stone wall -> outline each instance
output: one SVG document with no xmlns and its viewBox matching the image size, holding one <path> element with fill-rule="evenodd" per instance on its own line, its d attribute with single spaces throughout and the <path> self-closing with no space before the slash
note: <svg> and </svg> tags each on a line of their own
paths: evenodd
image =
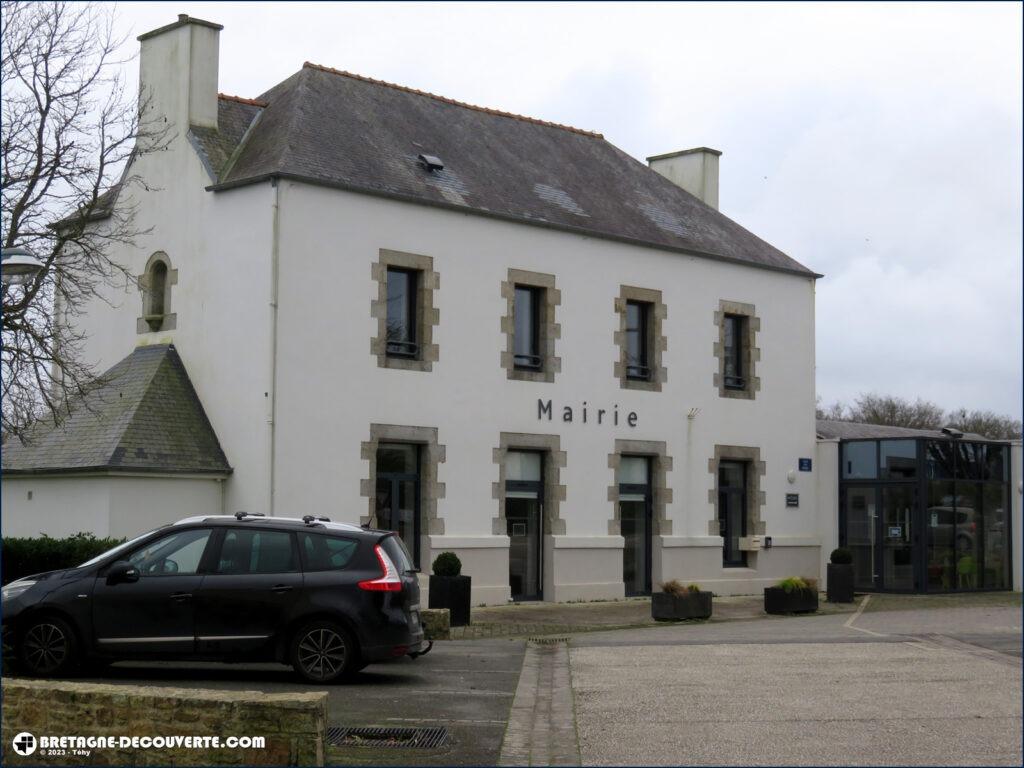
<svg viewBox="0 0 1024 768">
<path fill-rule="evenodd" d="M 11 679 L 2 680 L 2 742 L 0 746 L 0 765 L 325 765 L 327 692 L 267 694 L 253 691 L 228 691 Z M 38 746 L 40 736 L 122 737 L 219 736 L 221 747 L 204 746 L 200 748 L 167 747 L 143 749 L 129 745 L 92 749 L 87 756 L 66 749 L 64 755 L 44 754 L 38 747 L 32 755 L 20 756 L 11 746 L 16 735 L 24 732 L 34 735 Z M 264 748 L 228 748 L 222 743 L 230 736 L 265 737 Z"/>
</svg>

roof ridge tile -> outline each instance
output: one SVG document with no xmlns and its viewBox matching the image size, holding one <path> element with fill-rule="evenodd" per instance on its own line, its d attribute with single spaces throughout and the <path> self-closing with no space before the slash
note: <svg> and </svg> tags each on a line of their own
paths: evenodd
<svg viewBox="0 0 1024 768">
<path fill-rule="evenodd" d="M 303 64 L 303 69 L 311 69 L 397 90 L 430 98 L 451 105 L 493 115 L 500 116 L 538 125 L 560 129 L 573 133 L 599 139 L 605 138 L 600 133 L 514 113 L 476 105 L 413 88 L 313 63 L 308 61 Z"/>
<path fill-rule="evenodd" d="M 268 102 L 256 99 L 252 99 L 223 93 L 218 93 L 218 99 L 264 108 L 270 105 Z"/>
</svg>

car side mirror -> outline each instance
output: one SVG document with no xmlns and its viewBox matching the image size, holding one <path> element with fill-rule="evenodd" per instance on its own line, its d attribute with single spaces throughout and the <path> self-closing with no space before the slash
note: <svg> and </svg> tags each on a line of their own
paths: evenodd
<svg viewBox="0 0 1024 768">
<path fill-rule="evenodd" d="M 137 568 L 127 561 L 116 561 L 110 568 L 107 574 L 106 581 L 108 585 L 113 585 L 119 583 L 133 583 L 139 581 L 139 572 Z"/>
</svg>

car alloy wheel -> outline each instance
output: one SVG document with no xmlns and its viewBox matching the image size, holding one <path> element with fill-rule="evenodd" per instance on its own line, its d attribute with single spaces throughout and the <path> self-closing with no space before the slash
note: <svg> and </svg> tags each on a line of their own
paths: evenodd
<svg viewBox="0 0 1024 768">
<path fill-rule="evenodd" d="M 333 679 L 341 674 L 345 669 L 348 656 L 348 646 L 341 634 L 326 626 L 318 626 L 306 632 L 299 641 L 297 651 L 298 662 L 304 674 L 311 679 L 323 681 Z"/>
<path fill-rule="evenodd" d="M 71 640 L 66 627 L 52 621 L 42 621 L 31 626 L 25 634 L 22 644 L 22 659 L 32 673 L 40 675 L 51 675 L 65 666 L 72 652 Z"/>
</svg>

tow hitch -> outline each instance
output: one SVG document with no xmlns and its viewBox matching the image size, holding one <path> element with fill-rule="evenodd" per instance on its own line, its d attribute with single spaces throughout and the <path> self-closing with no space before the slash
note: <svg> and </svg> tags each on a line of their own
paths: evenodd
<svg viewBox="0 0 1024 768">
<path fill-rule="evenodd" d="M 426 648 L 427 649 L 416 652 L 412 652 L 407 655 L 414 659 L 427 654 L 432 650 L 433 644 L 433 640 L 428 640 Z"/>
</svg>

